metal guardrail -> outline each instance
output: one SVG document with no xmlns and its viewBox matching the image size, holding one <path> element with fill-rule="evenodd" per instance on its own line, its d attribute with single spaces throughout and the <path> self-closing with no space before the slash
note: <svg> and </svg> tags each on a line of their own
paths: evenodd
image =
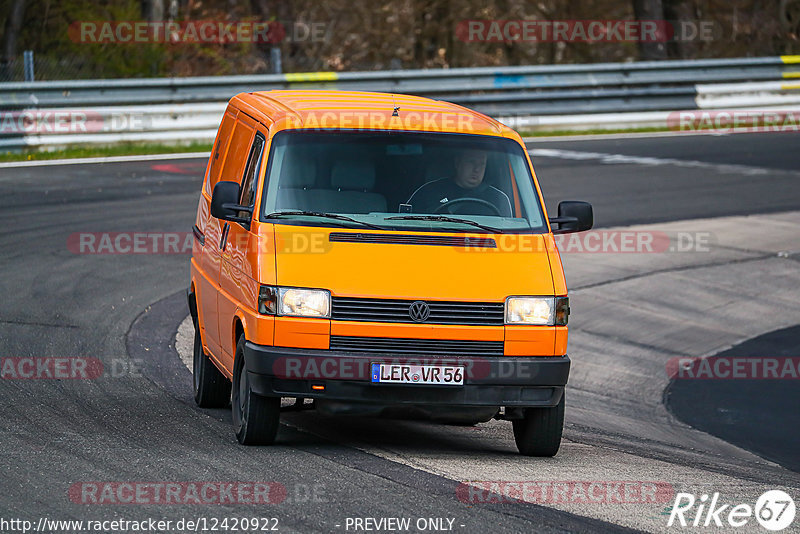
<svg viewBox="0 0 800 534">
<path fill-rule="evenodd" d="M 714 107 L 716 101 L 734 101 L 740 105 L 800 104 L 800 56 L 733 59 L 570 65 L 335 73 L 323 72 L 249 76 L 26 82 L 0 83 L 0 113 L 18 113 L 28 110 L 69 109 L 108 113 L 136 112 L 147 118 L 137 134 L 128 131 L 94 131 L 92 136 L 52 135 L 39 131 L 16 135 L 0 124 L 0 148 L 71 142 L 88 142 L 149 139 L 155 141 L 174 138 L 177 131 L 214 129 L 228 99 L 236 93 L 278 89 L 329 89 L 391 92 L 415 94 L 458 103 L 495 117 L 543 117 L 563 115 L 667 111 Z M 209 117 L 198 122 L 198 114 Z"/>
<path fill-rule="evenodd" d="M 546 93 L 550 100 L 585 98 L 590 99 L 607 90 L 636 97 L 651 91 L 668 90 L 660 86 L 683 86 L 684 94 L 694 84 L 744 81 L 781 80 L 800 60 L 797 56 L 712 60 L 511 67 L 363 72 L 324 72 L 247 76 L 67 81 L 17 82 L 0 84 L 0 107 L 6 108 L 121 105 L 150 103 L 156 104 L 225 101 L 236 93 L 258 90 L 318 88 L 391 92 L 415 94 L 453 100 L 464 99 L 474 105 L 486 103 L 494 107 L 524 98 L 543 100 Z M 544 103 L 540 112 L 547 113 L 550 109 L 548 103 Z"/>
</svg>

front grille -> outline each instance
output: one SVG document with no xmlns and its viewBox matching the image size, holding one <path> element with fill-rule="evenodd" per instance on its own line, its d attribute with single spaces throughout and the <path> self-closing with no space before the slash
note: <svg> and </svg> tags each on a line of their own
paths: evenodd
<svg viewBox="0 0 800 534">
<path fill-rule="evenodd" d="M 419 339 L 337 336 L 330 336 L 330 349 L 353 352 L 366 352 L 400 354 L 429 355 L 456 356 L 502 356 L 504 351 L 504 341 L 446 340 L 434 339 Z"/>
<path fill-rule="evenodd" d="M 409 307 L 416 301 L 341 297 L 332 297 L 332 319 L 337 320 L 383 322 L 415 323 L 409 314 Z M 430 316 L 421 324 L 483 325 L 500 326 L 504 325 L 504 303 L 463 302 L 425 301 L 430 309 Z"/>
</svg>

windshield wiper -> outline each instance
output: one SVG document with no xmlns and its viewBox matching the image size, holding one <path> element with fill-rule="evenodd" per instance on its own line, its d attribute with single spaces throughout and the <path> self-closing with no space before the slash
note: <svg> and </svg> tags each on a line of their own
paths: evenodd
<svg viewBox="0 0 800 534">
<path fill-rule="evenodd" d="M 386 228 L 380 226 L 358 220 L 342 215 L 330 213 L 309 211 L 284 211 L 280 212 L 274 212 L 266 215 L 265 219 L 278 218 L 282 216 L 307 216 L 334 219 L 358 224 L 370 228 L 379 230 L 383 230 Z"/>
<path fill-rule="evenodd" d="M 471 225 L 479 228 L 491 233 L 504 233 L 502 230 L 481 224 L 471 220 L 453 217 L 437 215 L 407 215 L 403 216 L 387 217 L 385 220 L 410 220 L 433 221 L 460 223 Z"/>
</svg>

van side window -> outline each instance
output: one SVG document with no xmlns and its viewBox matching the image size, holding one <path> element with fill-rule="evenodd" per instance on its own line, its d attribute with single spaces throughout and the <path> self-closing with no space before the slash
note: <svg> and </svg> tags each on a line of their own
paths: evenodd
<svg viewBox="0 0 800 534">
<path fill-rule="evenodd" d="M 241 192 L 240 204 L 246 206 L 254 206 L 256 185 L 258 181 L 258 170 L 260 169 L 265 141 L 265 137 L 260 133 L 256 133 L 248 158 L 247 164 L 240 188 Z"/>
<path fill-rule="evenodd" d="M 214 187 L 220 178 L 220 171 L 230 140 L 232 131 L 236 122 L 236 109 L 225 111 L 212 152 L 210 156 L 211 160 L 205 188 L 208 195 L 212 194 Z"/>
</svg>

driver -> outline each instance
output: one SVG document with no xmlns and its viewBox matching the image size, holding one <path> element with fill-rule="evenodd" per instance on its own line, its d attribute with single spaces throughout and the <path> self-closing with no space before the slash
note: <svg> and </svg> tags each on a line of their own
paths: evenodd
<svg viewBox="0 0 800 534">
<path fill-rule="evenodd" d="M 481 215 L 499 215 L 503 217 L 512 217 L 511 203 L 507 195 L 497 188 L 485 183 L 484 178 L 487 160 L 486 152 L 474 149 L 460 151 L 455 160 L 456 172 L 452 179 L 444 178 L 425 183 L 412 194 L 407 203 L 412 205 L 413 213 L 435 213 L 437 209 L 441 212 Z M 497 212 L 486 206 L 481 206 L 480 201 L 487 201 L 497 208 Z M 466 199 L 462 202 L 454 203 L 451 208 L 444 206 L 458 199 Z M 467 199 L 477 199 L 478 201 L 470 203 Z"/>
</svg>

